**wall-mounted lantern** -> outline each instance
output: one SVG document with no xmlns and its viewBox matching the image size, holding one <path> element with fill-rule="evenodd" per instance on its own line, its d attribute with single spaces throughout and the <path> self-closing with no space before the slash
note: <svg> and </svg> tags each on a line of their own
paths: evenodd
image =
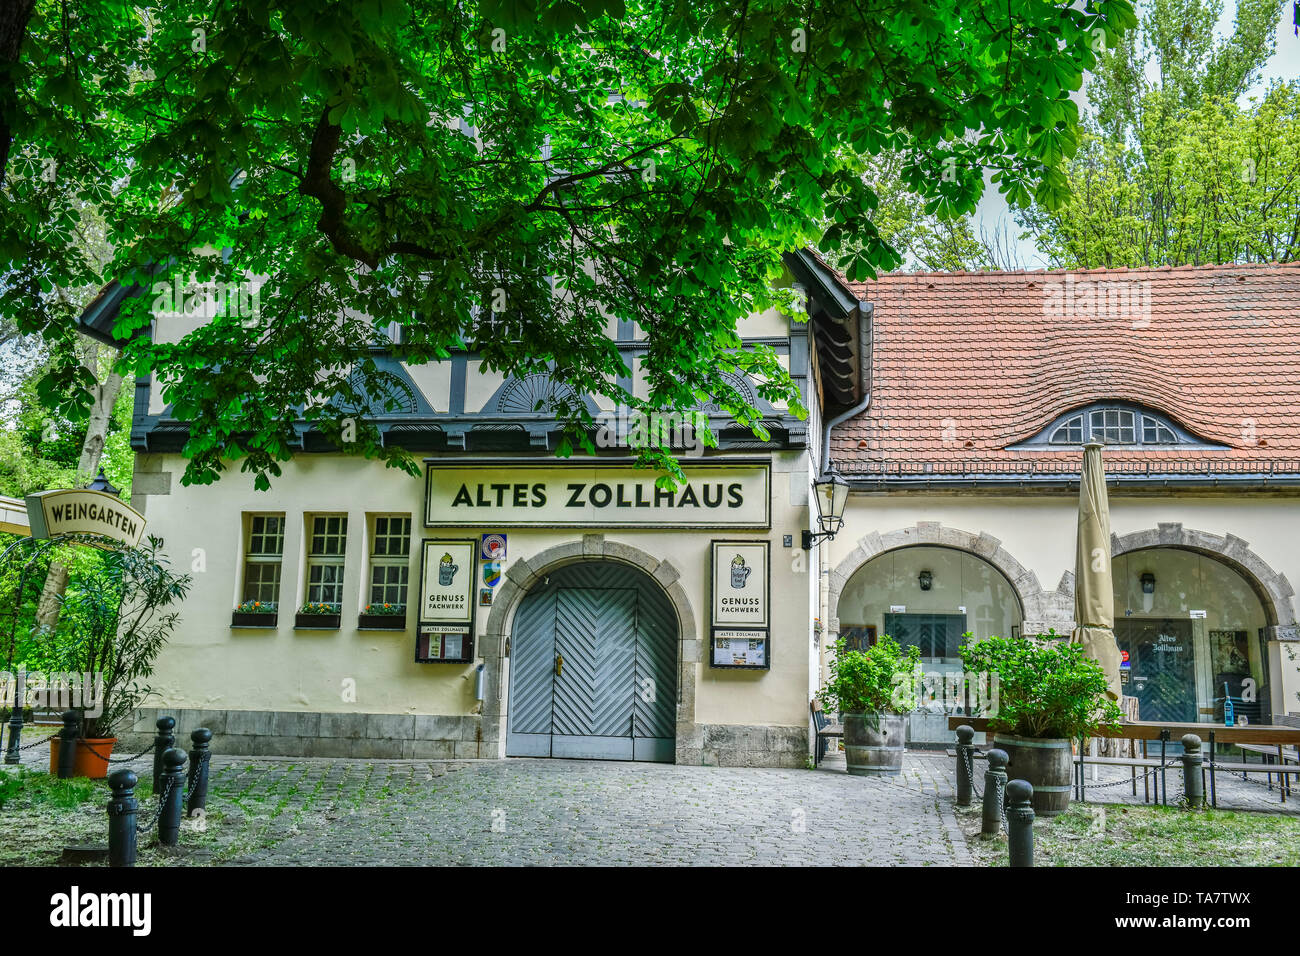
<svg viewBox="0 0 1300 956">
<path fill-rule="evenodd" d="M 1144 594 L 1154 594 L 1156 580 L 1153 572 L 1143 572 L 1140 576 L 1141 589 Z"/>
<path fill-rule="evenodd" d="M 919 572 L 918 581 L 921 591 L 929 591 L 933 583 L 933 576 L 931 570 L 923 570 Z"/>
<path fill-rule="evenodd" d="M 813 483 L 813 496 L 817 508 L 820 531 L 816 533 L 806 530 L 802 532 L 802 546 L 804 550 L 810 550 L 815 542 L 823 538 L 832 539 L 842 526 L 849 488 L 847 481 L 840 476 L 833 466 L 829 466 L 823 476 Z"/>
</svg>

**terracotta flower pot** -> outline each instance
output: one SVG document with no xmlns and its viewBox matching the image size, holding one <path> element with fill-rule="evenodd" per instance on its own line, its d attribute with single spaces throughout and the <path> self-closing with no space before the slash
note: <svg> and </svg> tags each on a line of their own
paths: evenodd
<svg viewBox="0 0 1300 956">
<path fill-rule="evenodd" d="M 93 738 L 77 741 L 77 752 L 73 767 L 74 776 L 96 779 L 104 779 L 107 775 L 110 757 L 117 738 Z M 50 774 L 57 776 L 60 750 L 63 740 L 57 735 L 50 739 Z"/>
</svg>

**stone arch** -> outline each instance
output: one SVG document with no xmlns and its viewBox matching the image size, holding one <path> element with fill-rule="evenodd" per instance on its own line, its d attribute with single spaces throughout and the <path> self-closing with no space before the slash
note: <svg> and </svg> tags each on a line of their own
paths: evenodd
<svg viewBox="0 0 1300 956">
<path fill-rule="evenodd" d="M 857 546 L 830 572 L 827 629 L 833 635 L 839 632 L 838 604 L 842 591 L 854 573 L 872 559 L 890 551 L 920 545 L 945 547 L 967 552 L 989 563 L 1007 579 L 1021 604 L 1023 633 L 1045 632 L 1051 626 L 1060 631 L 1073 624 L 1073 582 L 1064 578 L 1055 591 L 1045 592 L 1035 572 L 1025 567 L 1001 545 L 1000 539 L 986 532 L 974 533 L 944 526 L 939 522 L 923 522 L 911 527 L 884 533 L 873 531 L 859 539 Z"/>
<path fill-rule="evenodd" d="M 1182 549 L 1205 555 L 1224 564 L 1242 576 L 1261 600 L 1268 622 L 1269 640 L 1298 640 L 1300 636 L 1292 601 L 1294 590 L 1285 576 L 1275 570 L 1250 549 L 1247 542 L 1231 534 L 1219 535 L 1183 527 L 1179 522 L 1162 523 L 1155 528 L 1122 535 L 1112 534 L 1111 544 L 1112 556 L 1161 547 Z"/>
<path fill-rule="evenodd" d="M 678 621 L 678 695 L 676 711 L 676 763 L 699 763 L 689 751 L 701 748 L 695 720 L 696 665 L 701 655 L 701 645 L 694 612 L 677 567 L 671 561 L 622 542 L 608 541 L 603 534 L 593 533 L 511 562 L 503 577 L 489 613 L 481 649 L 487 675 L 483 712 L 485 723 L 491 714 L 499 755 L 504 757 L 507 690 L 502 678 L 506 671 L 503 662 L 509 655 L 510 632 L 519 603 L 537 580 L 555 569 L 578 562 L 596 560 L 622 563 L 643 571 L 660 586 L 673 608 Z"/>
</svg>

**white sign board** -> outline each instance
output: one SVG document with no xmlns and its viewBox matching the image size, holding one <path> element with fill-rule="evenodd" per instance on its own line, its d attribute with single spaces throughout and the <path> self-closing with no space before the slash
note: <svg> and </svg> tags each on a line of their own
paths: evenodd
<svg viewBox="0 0 1300 956">
<path fill-rule="evenodd" d="M 454 624 L 469 625 L 473 622 L 476 569 L 477 541 L 471 540 L 424 539 L 423 544 L 419 624 Z"/>
<path fill-rule="evenodd" d="M 621 463 L 582 461 L 563 465 L 514 460 L 496 460 L 470 465 L 453 462 L 429 462 L 426 487 L 425 527 L 543 527 L 768 529 L 770 525 L 770 467 L 769 463 L 682 465 L 687 481 L 674 490 L 656 487 L 657 473 Z"/>
<path fill-rule="evenodd" d="M 114 496 L 103 492 L 80 489 L 51 490 L 26 497 L 26 502 L 32 538 L 49 538 L 57 535 L 79 533 L 100 535 L 117 540 L 130 547 L 138 545 L 144 534 L 145 518 Z"/>
<path fill-rule="evenodd" d="M 712 627 L 736 627 L 767 628 L 769 623 L 769 542 L 712 541 Z"/>
</svg>

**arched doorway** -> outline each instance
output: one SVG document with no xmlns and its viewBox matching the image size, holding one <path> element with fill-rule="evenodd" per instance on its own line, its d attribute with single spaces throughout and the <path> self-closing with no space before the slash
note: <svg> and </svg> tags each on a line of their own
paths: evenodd
<svg viewBox="0 0 1300 956">
<path fill-rule="evenodd" d="M 673 762 L 675 750 L 675 713 L 678 621 L 668 597 L 650 576 L 629 565 L 607 561 L 585 561 L 564 566 L 540 577 L 519 602 L 512 629 L 506 755 Z"/>
<path fill-rule="evenodd" d="M 1255 585 L 1233 567 L 1213 555 L 1175 546 L 1146 548 L 1114 556 L 1113 569 L 1117 644 L 1128 656 L 1124 669 L 1126 693 L 1138 699 L 1140 719 L 1163 721 L 1223 721 L 1225 698 L 1232 698 L 1236 721 L 1270 722 L 1266 634 L 1272 618 Z"/>
<path fill-rule="evenodd" d="M 973 553 L 945 546 L 917 545 L 889 550 L 865 562 L 853 573 L 839 593 L 837 609 L 839 632 L 849 646 L 865 648 L 886 633 L 904 646 L 919 646 L 926 674 L 960 673 L 959 648 L 968 632 L 977 639 L 1018 634 L 1023 620 L 1022 602 L 1014 587 L 997 567 Z M 913 743 L 947 743 L 952 737 L 946 726 L 945 702 L 935 701 L 932 707 L 919 710 L 909 717 L 908 740 Z"/>
</svg>

